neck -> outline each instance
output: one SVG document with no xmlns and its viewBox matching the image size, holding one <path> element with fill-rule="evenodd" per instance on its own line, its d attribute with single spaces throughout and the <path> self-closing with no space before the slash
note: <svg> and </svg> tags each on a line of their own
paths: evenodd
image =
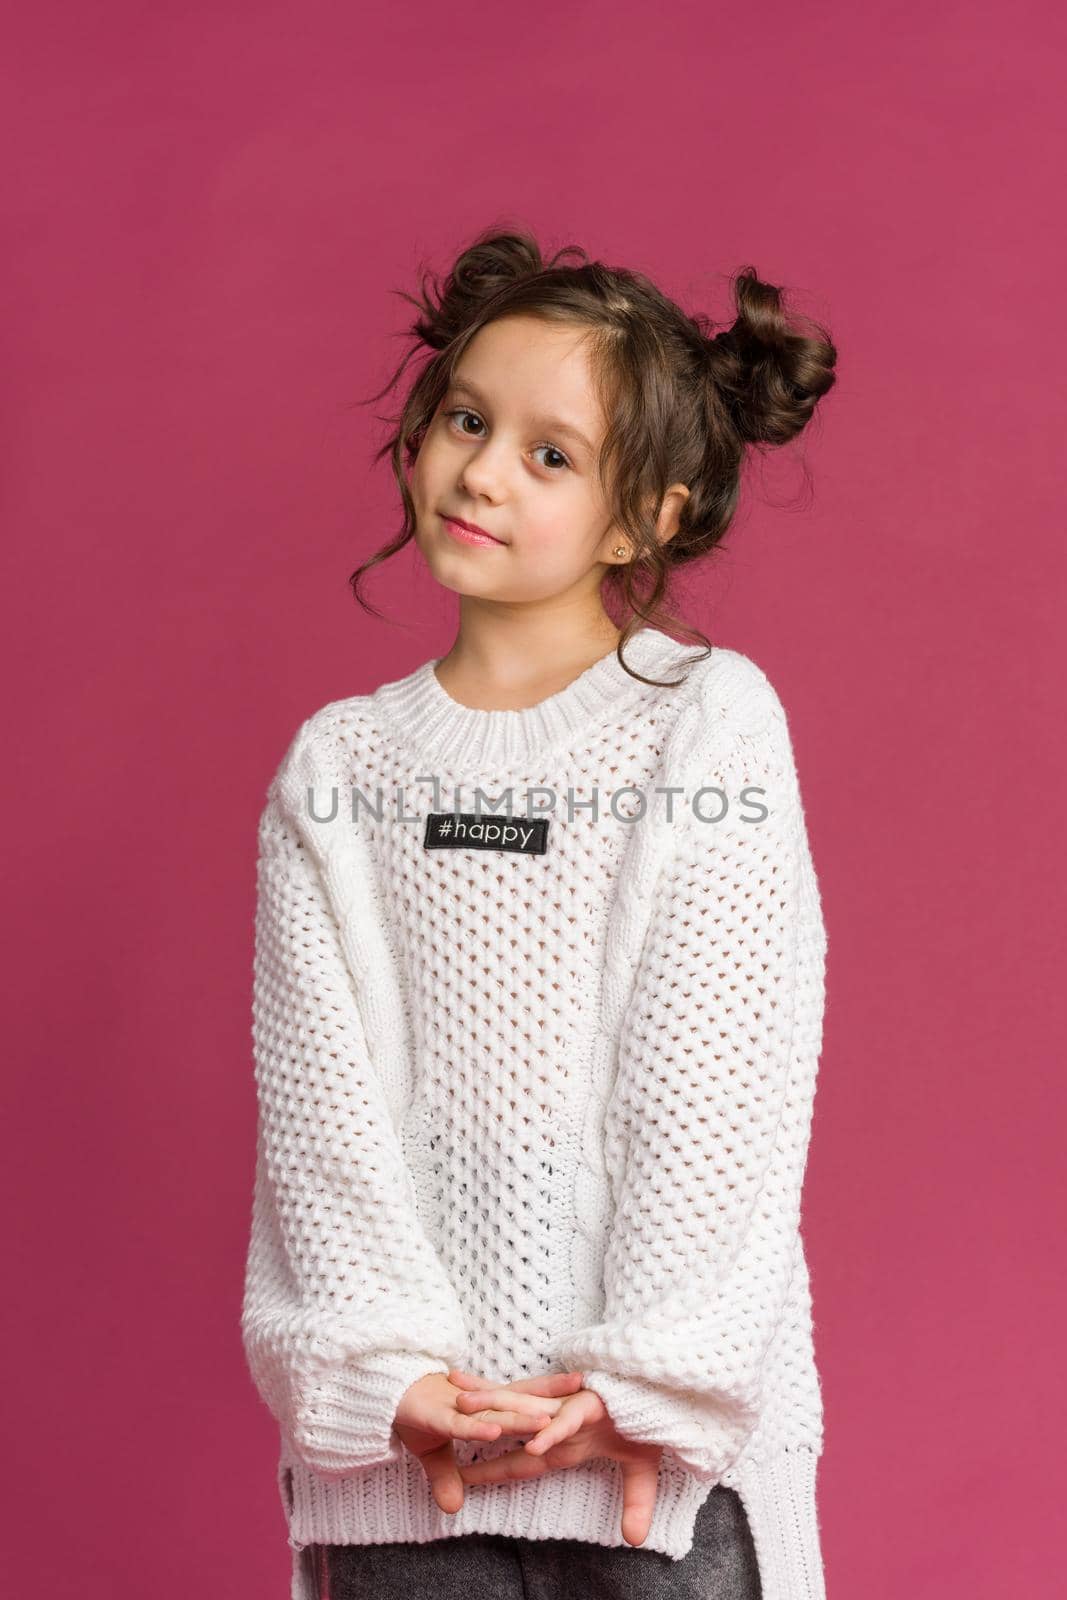
<svg viewBox="0 0 1067 1600">
<path fill-rule="evenodd" d="M 592 663 L 572 674 L 562 687 L 535 702 L 509 707 L 468 705 L 452 696 L 436 671 L 444 657 L 429 661 L 407 677 L 381 686 L 372 697 L 377 711 L 413 751 L 465 772 L 491 771 L 545 756 L 583 728 L 626 711 L 654 689 L 626 670 L 610 644 Z M 677 681 L 686 648 L 658 629 L 645 628 L 629 641 L 623 654 L 630 670 L 661 683 Z"/>
</svg>

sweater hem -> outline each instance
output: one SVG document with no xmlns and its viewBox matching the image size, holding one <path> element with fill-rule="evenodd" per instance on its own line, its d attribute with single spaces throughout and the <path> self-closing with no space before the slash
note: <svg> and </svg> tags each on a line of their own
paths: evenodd
<svg viewBox="0 0 1067 1600">
<path fill-rule="evenodd" d="M 408 1453 L 402 1460 L 340 1477 L 325 1478 L 291 1457 L 282 1464 L 291 1489 L 291 1509 L 288 1513 L 290 1543 L 296 1551 L 309 1543 L 352 1544 L 419 1542 L 479 1533 L 536 1539 L 578 1539 L 610 1546 L 622 1546 L 622 1475 L 616 1463 L 600 1461 L 515 1482 L 465 1486 L 464 1506 L 455 1514 L 446 1513 L 436 1504 L 422 1466 Z M 712 1484 L 701 1481 L 665 1457 L 659 1472 L 656 1503 L 649 1534 L 642 1546 L 680 1560 L 692 1549 L 695 1520 Z"/>
<path fill-rule="evenodd" d="M 324 1478 L 284 1451 L 278 1470 L 288 1492 L 283 1494 L 292 1552 L 291 1600 L 318 1600 L 312 1544 L 419 1543 L 477 1533 L 536 1539 L 570 1539 L 621 1547 L 622 1479 L 617 1463 L 601 1461 L 513 1483 L 466 1486 L 463 1508 L 452 1516 L 437 1507 L 421 1466 L 412 1457 L 340 1478 Z M 818 1451 L 807 1446 L 783 1450 L 763 1460 L 741 1459 L 717 1481 L 739 1493 L 751 1531 L 759 1565 L 762 1600 L 826 1600 L 815 1495 Z M 692 1551 L 696 1518 L 714 1484 L 697 1479 L 665 1452 L 660 1467 L 655 1508 L 648 1537 L 641 1546 L 680 1561 Z"/>
</svg>

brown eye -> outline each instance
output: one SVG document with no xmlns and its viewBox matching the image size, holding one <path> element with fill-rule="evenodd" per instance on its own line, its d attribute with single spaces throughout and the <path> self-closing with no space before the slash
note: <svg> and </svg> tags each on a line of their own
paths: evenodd
<svg viewBox="0 0 1067 1600">
<path fill-rule="evenodd" d="M 464 408 L 460 408 L 446 413 L 446 416 L 451 419 L 459 417 L 473 417 L 481 424 L 481 420 L 477 414 Z M 461 426 L 456 429 L 467 437 L 478 437 L 467 432 Z"/>
<path fill-rule="evenodd" d="M 535 447 L 539 450 L 544 450 L 559 458 L 560 465 L 549 463 L 545 463 L 552 471 L 557 472 L 564 468 L 569 468 L 571 464 L 567 457 L 556 447 L 546 444 Z"/>
</svg>

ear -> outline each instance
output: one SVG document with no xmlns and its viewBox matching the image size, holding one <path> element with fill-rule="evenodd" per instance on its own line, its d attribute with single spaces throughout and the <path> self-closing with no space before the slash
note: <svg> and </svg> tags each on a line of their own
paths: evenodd
<svg viewBox="0 0 1067 1600">
<path fill-rule="evenodd" d="M 675 482 L 666 492 L 661 503 L 656 525 L 660 542 L 665 543 L 677 532 L 681 510 L 691 491 L 683 484 Z M 617 528 L 613 525 L 604 536 L 599 559 L 606 564 L 629 561 L 632 557 L 629 541 L 625 536 L 620 536 Z M 623 554 L 616 553 L 620 548 Z"/>
<path fill-rule="evenodd" d="M 684 484 L 676 483 L 671 485 L 665 493 L 657 520 L 657 532 L 661 543 L 665 543 L 677 533 L 682 509 L 691 492 Z"/>
</svg>

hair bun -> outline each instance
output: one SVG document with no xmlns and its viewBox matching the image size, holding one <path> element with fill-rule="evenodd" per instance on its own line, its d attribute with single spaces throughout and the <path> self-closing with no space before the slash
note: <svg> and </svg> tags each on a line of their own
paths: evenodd
<svg viewBox="0 0 1067 1600">
<path fill-rule="evenodd" d="M 497 293 L 543 270 L 543 259 L 535 240 L 518 232 L 484 233 L 460 254 L 443 281 L 432 273 L 420 274 L 421 295 L 415 297 L 398 290 L 403 299 L 416 306 L 420 314 L 410 330 L 431 349 L 442 350 L 466 329 Z"/>
<path fill-rule="evenodd" d="M 498 289 L 542 270 L 543 262 L 539 248 L 533 240 L 520 234 L 506 232 L 480 239 L 458 257 L 450 274 L 449 285 L 453 291 L 479 299 L 485 299 Z"/>
<path fill-rule="evenodd" d="M 733 285 L 737 315 L 733 324 L 707 341 L 709 372 L 738 434 L 746 443 L 782 445 L 799 433 L 808 422 L 819 398 L 833 386 L 837 352 L 825 330 L 783 309 L 781 288 L 759 280 L 754 268 L 748 266 L 735 275 Z"/>
</svg>

